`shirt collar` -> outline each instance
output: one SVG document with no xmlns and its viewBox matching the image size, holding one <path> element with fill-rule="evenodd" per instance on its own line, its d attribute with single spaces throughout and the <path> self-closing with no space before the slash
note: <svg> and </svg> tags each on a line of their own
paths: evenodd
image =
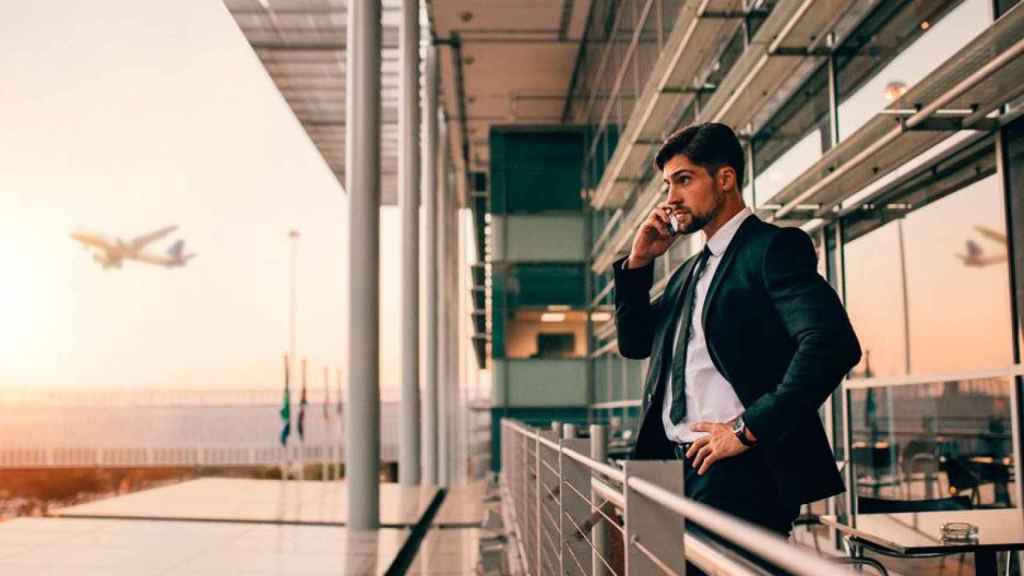
<svg viewBox="0 0 1024 576">
<path fill-rule="evenodd" d="M 748 217 L 753 215 L 751 210 L 747 207 L 744 207 L 719 229 L 710 239 L 706 241 L 706 245 L 713 256 L 720 256 L 728 247 L 740 226 Z"/>
</svg>

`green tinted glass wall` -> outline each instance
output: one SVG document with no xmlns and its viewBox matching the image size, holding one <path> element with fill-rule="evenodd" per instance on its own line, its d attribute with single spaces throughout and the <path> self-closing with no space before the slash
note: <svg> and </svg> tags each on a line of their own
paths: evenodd
<svg viewBox="0 0 1024 576">
<path fill-rule="evenodd" d="M 581 211 L 582 170 L 584 134 L 580 131 L 525 130 L 521 128 L 492 128 L 490 135 L 491 169 L 491 212 L 498 214 L 526 214 L 550 211 Z"/>
</svg>

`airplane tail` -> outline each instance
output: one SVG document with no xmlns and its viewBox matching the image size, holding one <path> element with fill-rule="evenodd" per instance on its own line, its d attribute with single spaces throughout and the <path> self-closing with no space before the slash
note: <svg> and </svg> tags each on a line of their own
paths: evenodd
<svg viewBox="0 0 1024 576">
<path fill-rule="evenodd" d="M 171 245 L 171 247 L 167 250 L 167 254 L 173 258 L 179 260 L 181 259 L 183 254 L 184 248 L 184 240 L 179 239 Z"/>
<path fill-rule="evenodd" d="M 169 266 L 183 266 L 190 260 L 195 257 L 195 254 L 185 254 L 185 241 L 180 239 L 171 245 L 167 252 L 172 261 Z"/>
</svg>

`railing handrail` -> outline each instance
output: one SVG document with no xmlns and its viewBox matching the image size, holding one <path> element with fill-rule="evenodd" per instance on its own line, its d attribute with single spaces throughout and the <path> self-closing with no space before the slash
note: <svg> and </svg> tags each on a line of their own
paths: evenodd
<svg viewBox="0 0 1024 576">
<path fill-rule="evenodd" d="M 503 419 L 501 425 L 581 464 L 591 471 L 596 472 L 624 485 L 635 492 L 657 503 L 685 519 L 695 521 L 703 528 L 753 553 L 770 564 L 786 570 L 797 576 L 848 576 L 848 571 L 811 552 L 793 544 L 768 530 L 745 522 L 731 515 L 672 492 L 641 478 L 629 477 L 621 470 L 607 464 L 601 463 L 546 437 L 539 432 L 511 419 Z M 621 507 L 622 502 L 613 502 Z"/>
<path fill-rule="evenodd" d="M 995 378 L 1019 376 L 1024 375 L 1024 364 L 1016 364 L 1003 368 L 944 373 L 865 378 L 851 378 L 843 381 L 843 390 L 851 390 L 871 388 L 884 388 L 911 385 L 930 384 L 955 381 L 972 381 Z"/>
</svg>

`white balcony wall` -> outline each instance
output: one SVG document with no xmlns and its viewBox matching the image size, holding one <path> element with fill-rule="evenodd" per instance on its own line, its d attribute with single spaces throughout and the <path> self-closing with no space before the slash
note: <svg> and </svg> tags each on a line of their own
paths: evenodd
<svg viewBox="0 0 1024 576">
<path fill-rule="evenodd" d="M 492 216 L 492 224 L 494 243 L 494 260 L 512 262 L 565 262 L 582 261 L 584 257 L 584 220 L 581 214 L 575 215 L 520 215 Z"/>
<path fill-rule="evenodd" d="M 586 359 L 550 359 L 494 360 L 494 404 L 511 407 L 587 406 Z"/>
</svg>

